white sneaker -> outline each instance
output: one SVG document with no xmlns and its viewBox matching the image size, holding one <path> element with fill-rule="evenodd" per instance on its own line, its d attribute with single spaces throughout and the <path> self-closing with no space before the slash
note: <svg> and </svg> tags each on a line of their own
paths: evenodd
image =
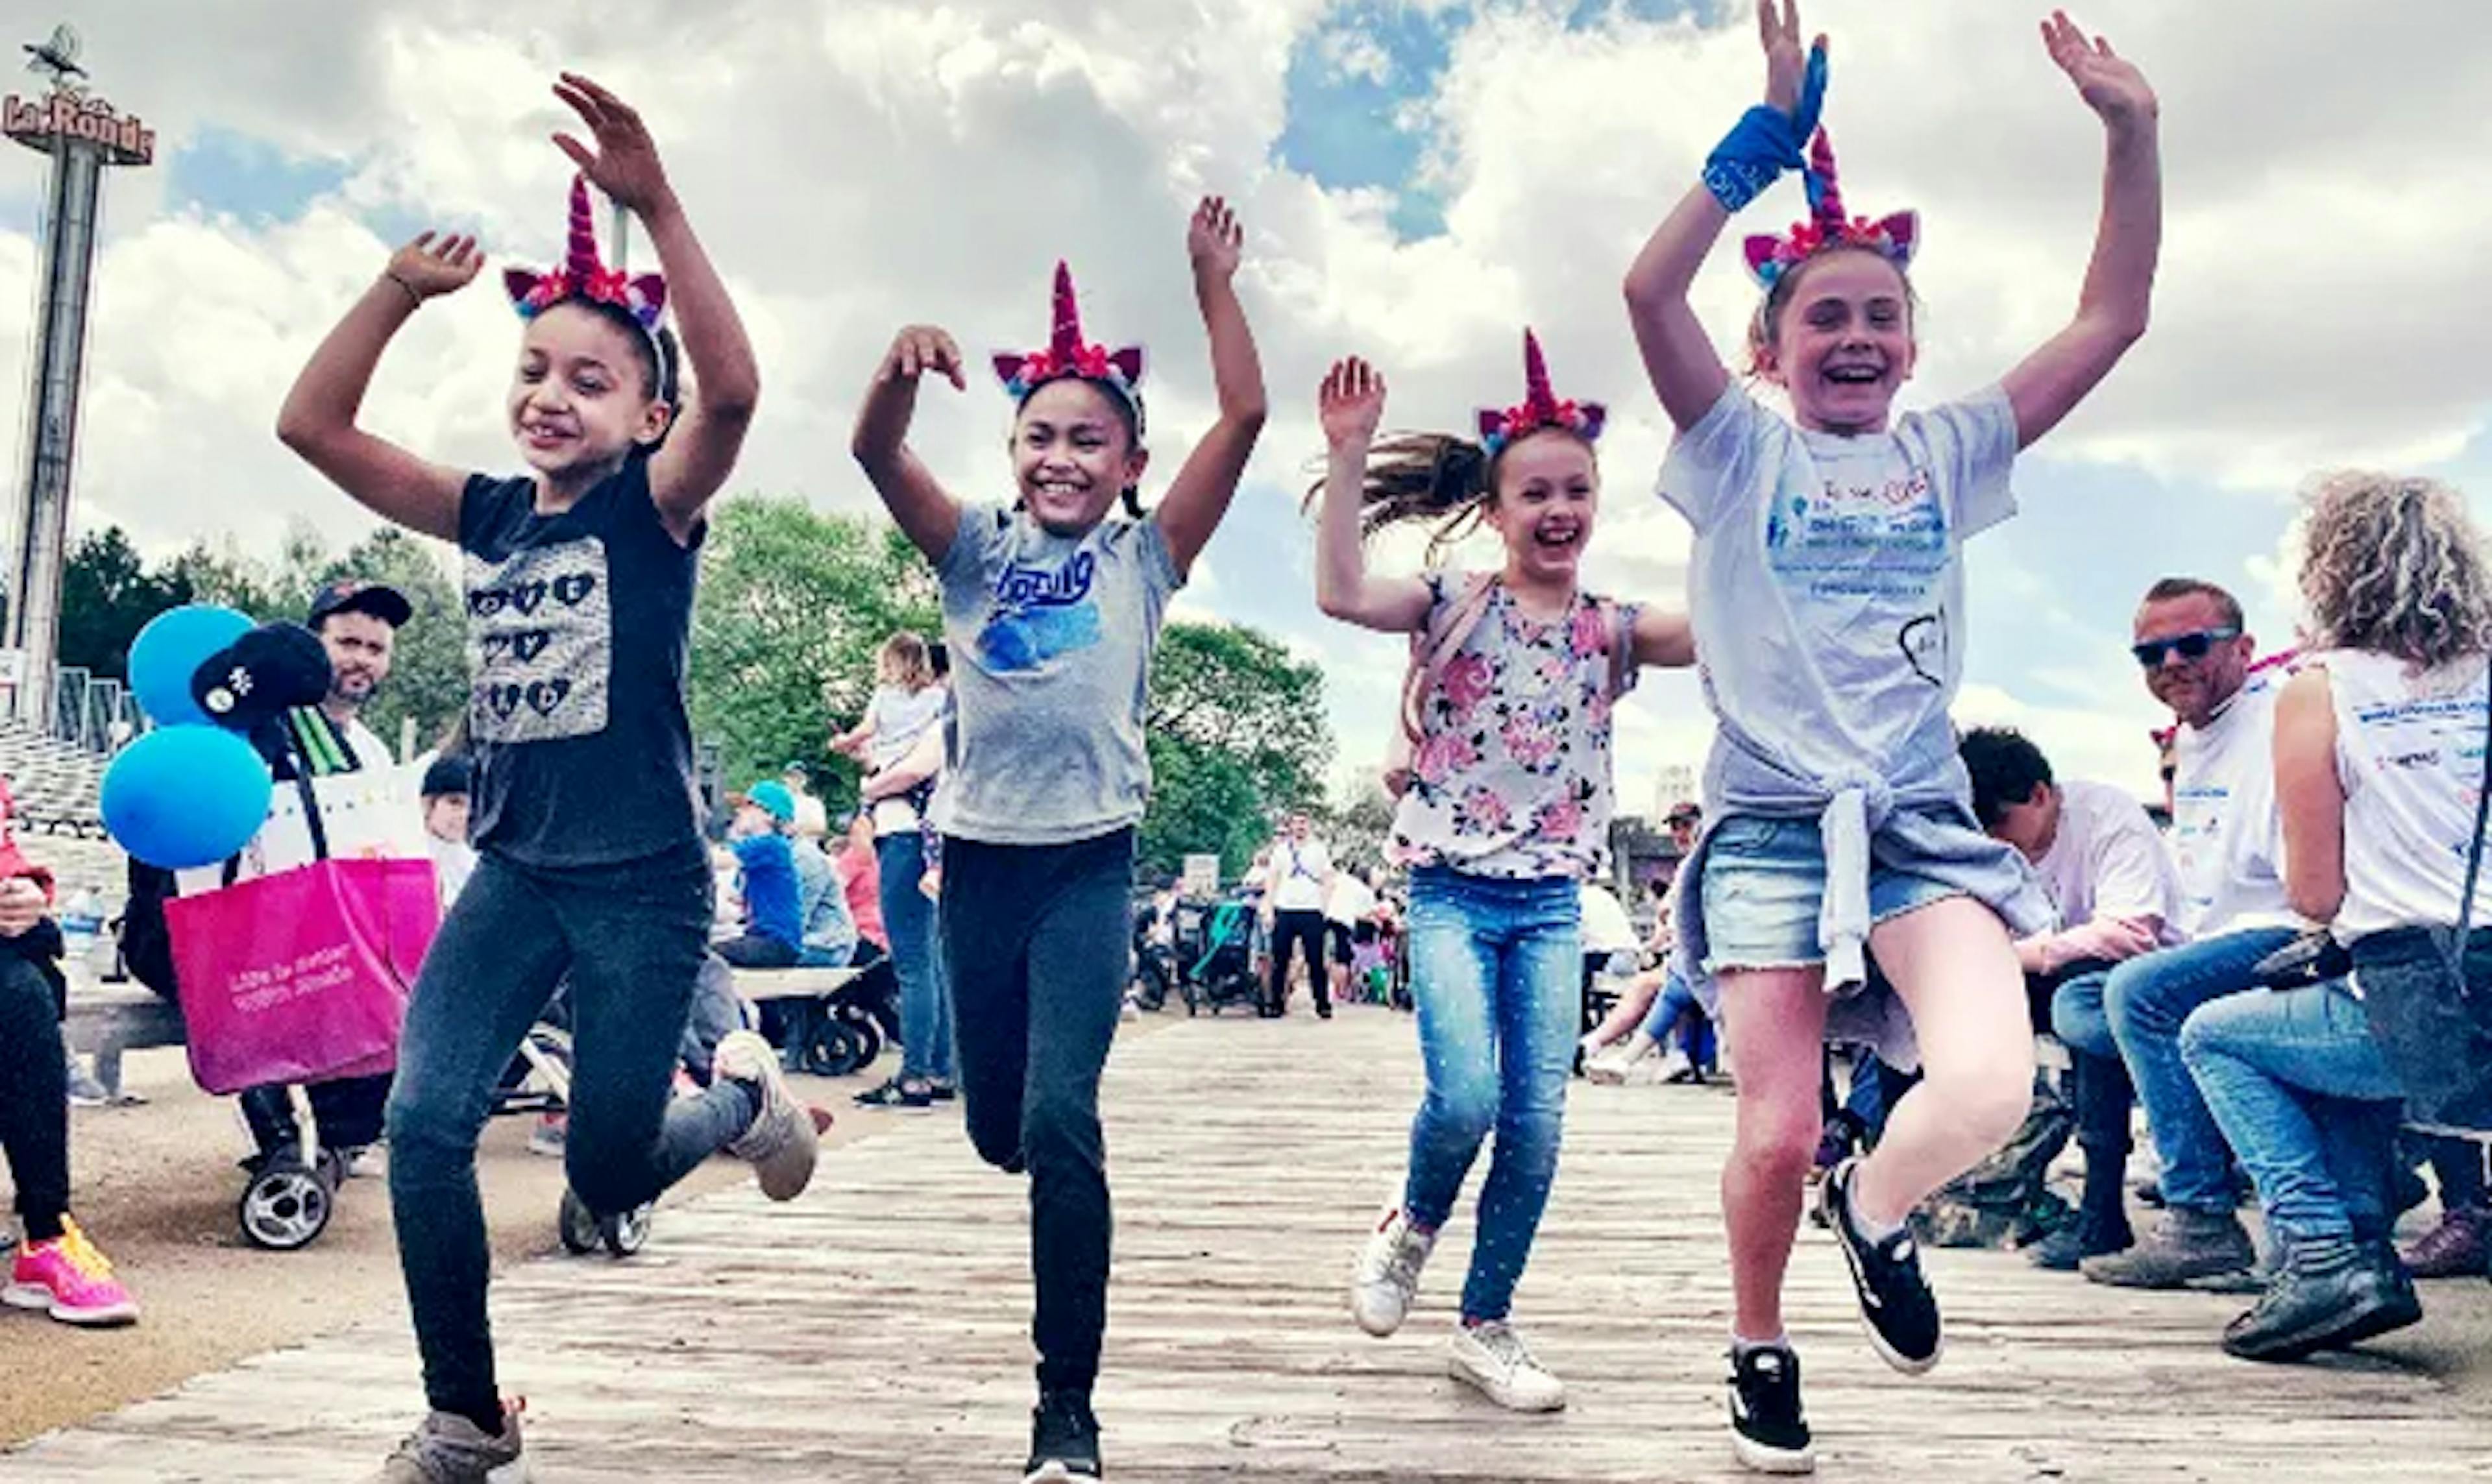
<svg viewBox="0 0 2492 1484">
<path fill-rule="evenodd" d="M 739 1029 L 722 1038 L 714 1056 L 715 1075 L 755 1084 L 760 1092 L 761 1110 L 746 1132 L 727 1146 L 727 1153 L 753 1163 L 763 1193 L 775 1202 L 787 1202 L 801 1194 L 813 1175 L 818 1156 L 818 1133 L 809 1112 L 794 1099 L 786 1084 L 776 1051 L 756 1032 Z"/>
<path fill-rule="evenodd" d="M 1537 1361 L 1517 1332 L 1505 1321 L 1489 1321 L 1476 1325 L 1459 1324 L 1450 1349 L 1449 1371 L 1454 1378 L 1473 1385 L 1496 1404 L 1512 1410 L 1533 1412 L 1561 1410 L 1566 1401 L 1563 1383 Z"/>
<path fill-rule="evenodd" d="M 1591 1083 L 1609 1085 L 1623 1084 L 1631 1071 L 1645 1059 L 1636 1055 L 1621 1046 L 1612 1048 L 1586 1062 L 1586 1076 Z"/>
<path fill-rule="evenodd" d="M 1355 1269 L 1351 1298 L 1352 1313 L 1363 1331 L 1380 1338 L 1390 1336 L 1401 1326 L 1415 1297 L 1420 1273 L 1435 1245 L 1437 1233 L 1415 1229 L 1398 1207 L 1388 1211 L 1366 1245 Z"/>
<path fill-rule="evenodd" d="M 1692 1071 L 1692 1065 L 1683 1052 L 1674 1049 L 1660 1056 L 1644 1058 L 1632 1071 L 1629 1082 L 1637 1085 L 1665 1084 Z"/>
</svg>

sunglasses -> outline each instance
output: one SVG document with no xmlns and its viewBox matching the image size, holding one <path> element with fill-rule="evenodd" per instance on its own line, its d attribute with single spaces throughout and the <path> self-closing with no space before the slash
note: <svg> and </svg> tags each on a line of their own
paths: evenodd
<svg viewBox="0 0 2492 1484">
<path fill-rule="evenodd" d="M 2137 643 L 2131 646 L 2131 653 L 2143 668 L 2151 669 L 2161 667 L 2167 655 L 2176 652 L 2184 660 L 2195 661 L 2204 658 L 2216 643 L 2238 638 L 2241 630 L 2236 627 L 2223 627 Z"/>
</svg>

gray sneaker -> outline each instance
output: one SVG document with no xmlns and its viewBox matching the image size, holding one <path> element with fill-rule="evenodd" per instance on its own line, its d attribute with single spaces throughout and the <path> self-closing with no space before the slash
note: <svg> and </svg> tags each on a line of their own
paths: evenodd
<svg viewBox="0 0 2492 1484">
<path fill-rule="evenodd" d="M 522 1453 L 519 1413 L 516 1410 L 506 1412 L 503 1433 L 490 1438 L 468 1419 L 440 1411 L 432 1412 L 366 1484 L 526 1484 L 530 1476 Z"/>
<path fill-rule="evenodd" d="M 2246 1229 L 2232 1212 L 2213 1213 L 2173 1208 L 2166 1210 L 2153 1232 L 2124 1251 L 2087 1259 L 2080 1264 L 2083 1275 L 2091 1281 L 2122 1288 L 2168 1290 L 2192 1287 L 2252 1268 L 2257 1255 Z"/>
<path fill-rule="evenodd" d="M 756 1085 L 761 1095 L 761 1110 L 747 1131 L 727 1146 L 727 1152 L 754 1165 L 761 1190 L 774 1202 L 793 1201 L 808 1186 L 817 1162 L 819 1134 L 809 1111 L 795 1100 L 786 1083 L 775 1050 L 760 1035 L 750 1030 L 736 1030 L 721 1040 L 713 1061 L 717 1075 Z"/>
</svg>

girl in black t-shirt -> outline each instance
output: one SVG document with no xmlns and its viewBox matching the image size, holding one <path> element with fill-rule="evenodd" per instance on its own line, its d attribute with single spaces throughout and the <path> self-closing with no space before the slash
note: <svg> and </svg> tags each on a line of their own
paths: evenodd
<svg viewBox="0 0 2492 1484">
<path fill-rule="evenodd" d="M 711 1089 L 669 1104 L 669 1079 L 711 923 L 711 876 L 697 816 L 683 685 L 694 582 L 706 504 L 733 468 L 759 391 L 751 344 L 635 110 L 593 82 L 566 73 L 553 91 L 587 124 L 595 144 L 554 136 L 578 167 L 565 259 L 547 274 L 506 269 L 504 282 L 525 325 L 505 411 L 529 473 L 502 481 L 428 462 L 357 426 L 358 409 L 385 345 L 424 302 L 467 285 L 484 262 L 473 237 L 425 234 L 401 249 L 317 350 L 280 413 L 280 438 L 364 505 L 402 526 L 459 544 L 464 554 L 471 672 L 472 833 L 480 863 L 435 940 L 410 1002 L 389 1118 L 393 1209 L 431 1413 L 375 1477 L 375 1484 L 467 1484 L 519 1460 L 519 1417 L 500 1403 L 487 1321 L 489 1249 L 475 1176 L 475 1148 L 491 1087 L 558 982 L 568 980 L 576 1022 L 568 1166 L 574 1193 L 593 1211 L 613 1215 L 649 1202 L 722 1146 L 756 1162 L 765 1193 L 790 1200 L 812 1175 L 817 1139 L 811 1116 L 788 1098 L 768 1045 L 742 1031 L 721 1043 Z M 586 185 L 638 216 L 666 273 L 630 278 L 599 261 Z M 699 395 L 678 407 L 671 338 L 659 324 L 671 300 Z"/>
</svg>

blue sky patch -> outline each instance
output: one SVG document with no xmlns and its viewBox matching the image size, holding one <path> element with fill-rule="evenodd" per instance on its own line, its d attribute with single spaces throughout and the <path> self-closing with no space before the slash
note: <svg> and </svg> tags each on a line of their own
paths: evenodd
<svg viewBox="0 0 2492 1484">
<path fill-rule="evenodd" d="M 229 215 L 242 221 L 289 220 L 300 215 L 312 201 L 340 188 L 352 173 L 352 165 L 343 160 L 296 158 L 263 139 L 207 125 L 170 155 L 166 202 L 175 208 L 193 207 L 208 215 Z"/>
</svg>

